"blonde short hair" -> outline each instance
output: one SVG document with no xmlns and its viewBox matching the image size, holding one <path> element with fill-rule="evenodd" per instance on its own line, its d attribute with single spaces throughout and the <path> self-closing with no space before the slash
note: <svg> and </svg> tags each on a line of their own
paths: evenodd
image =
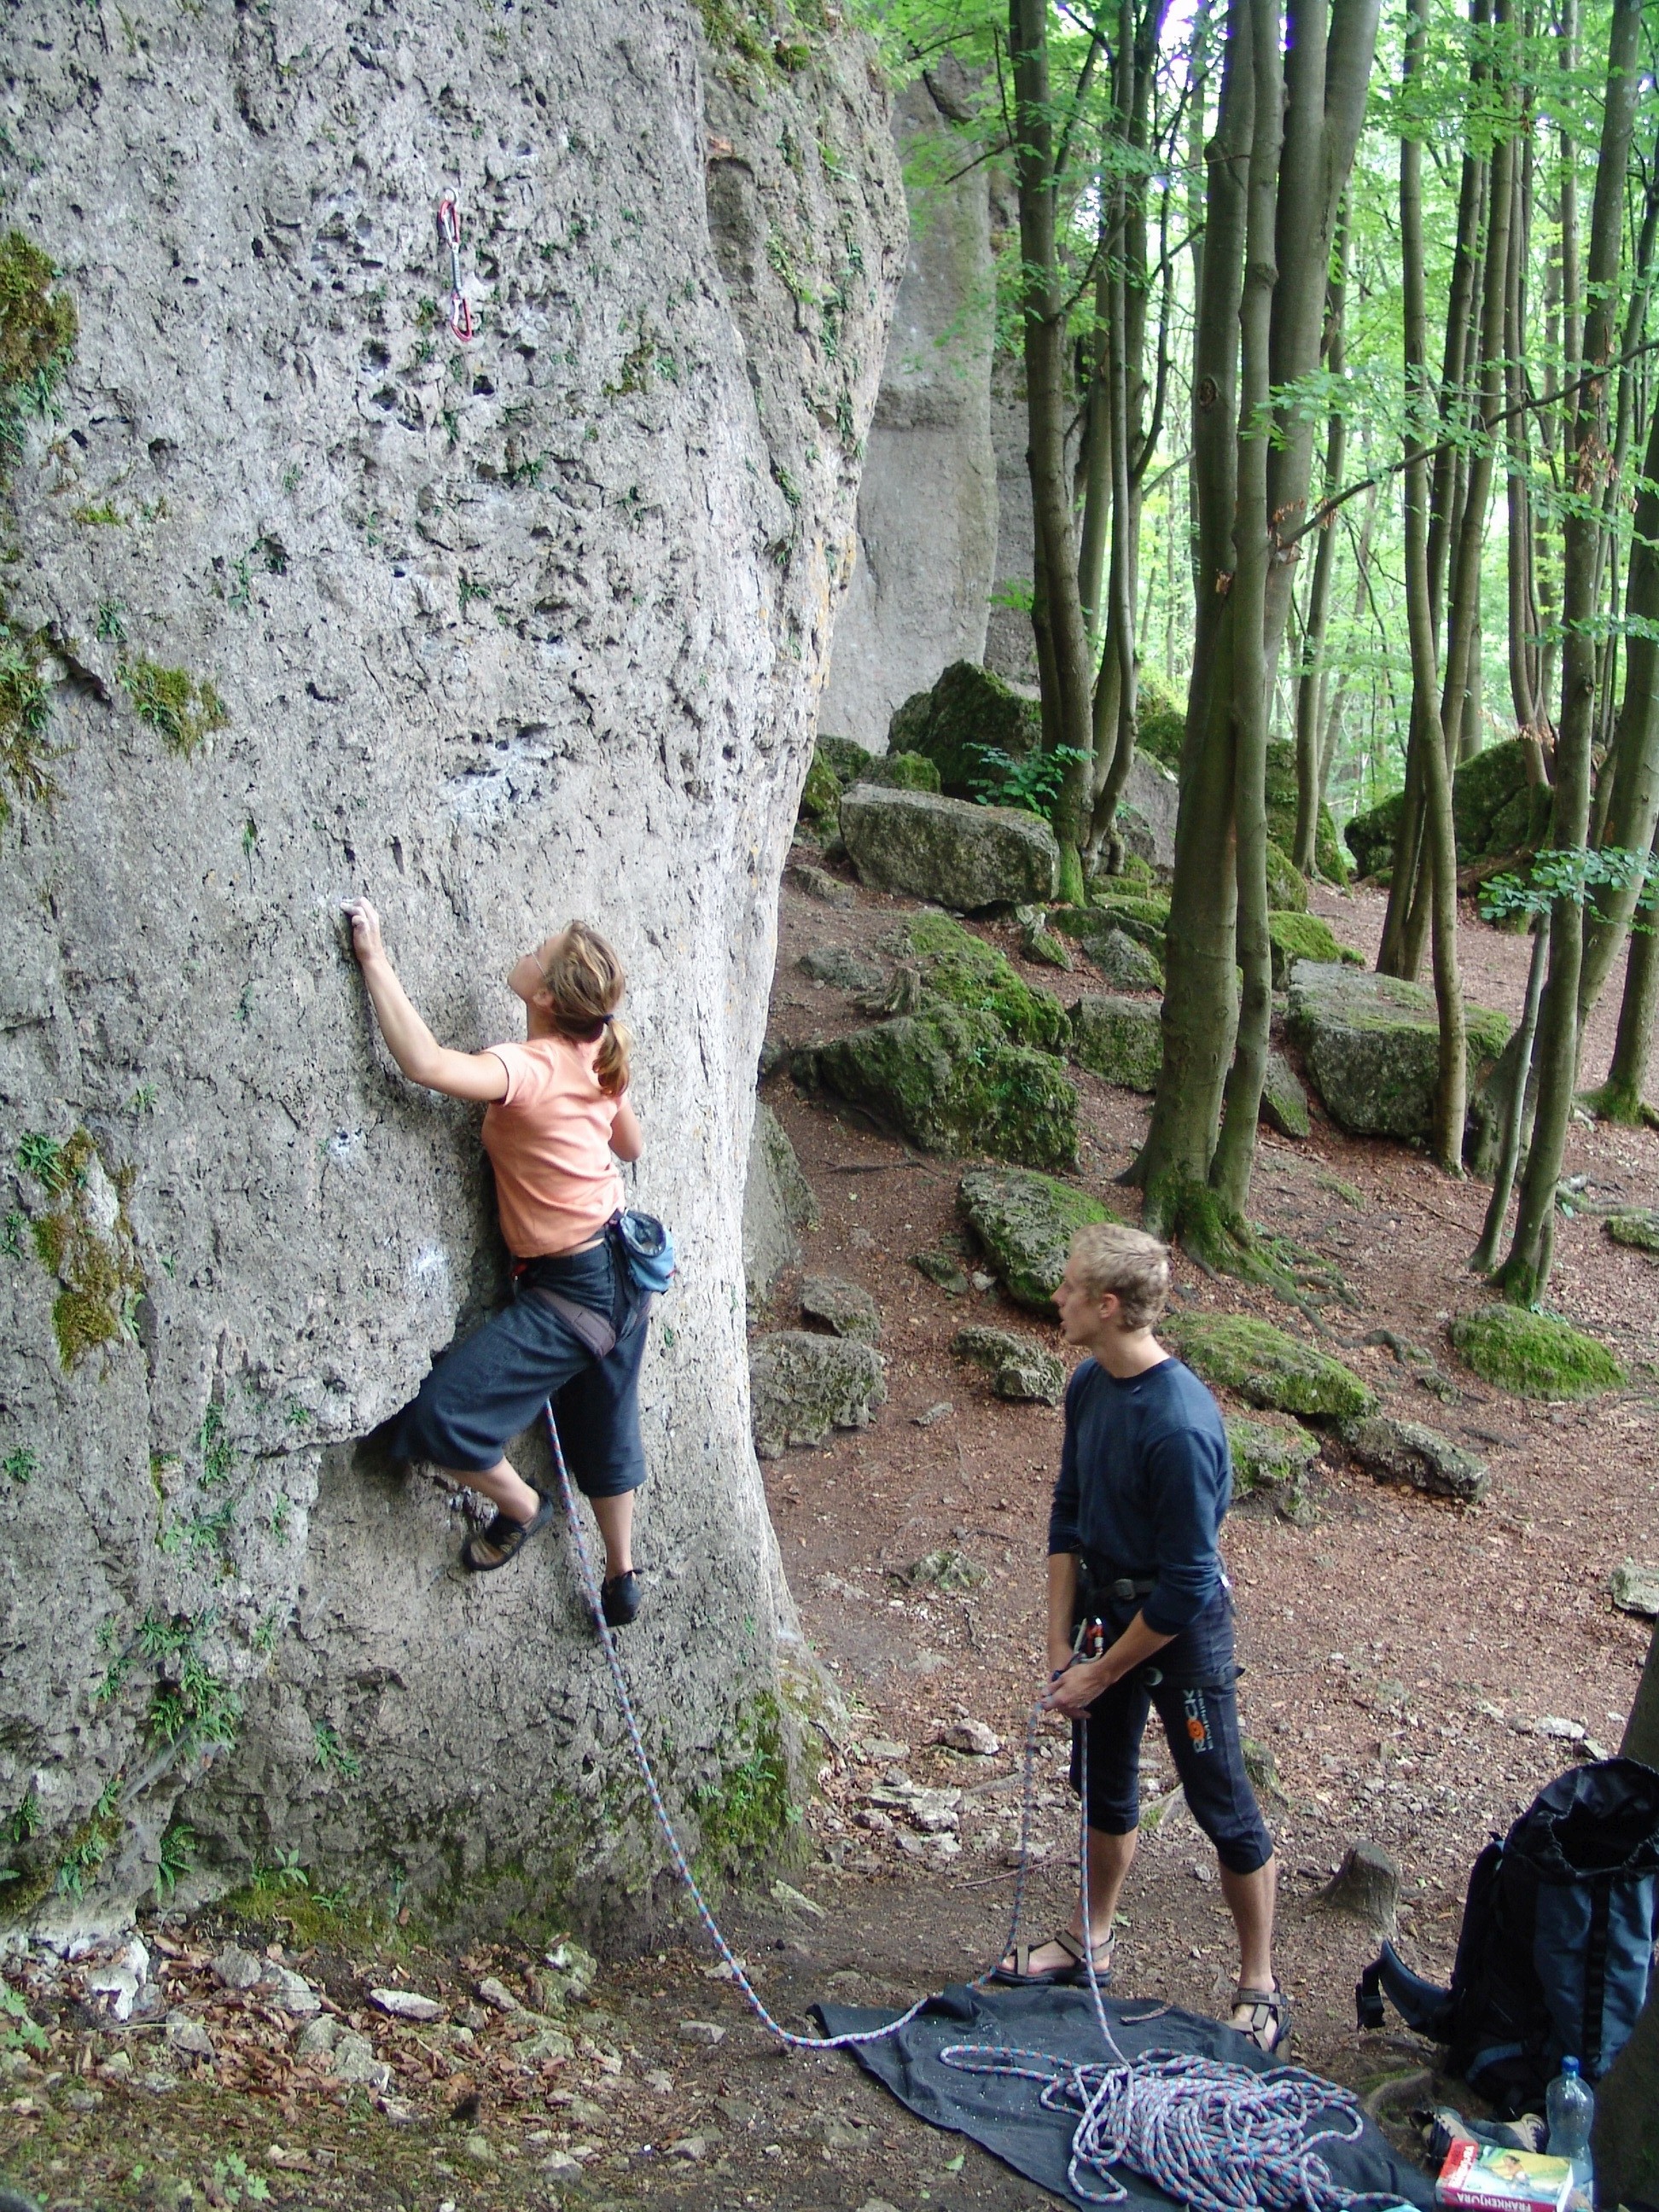
<svg viewBox="0 0 1659 2212">
<path fill-rule="evenodd" d="M 1149 1234 L 1122 1224 L 1104 1223 L 1085 1225 L 1074 1236 L 1070 1250 L 1084 1286 L 1096 1301 L 1112 1292 L 1119 1297 L 1123 1327 L 1131 1332 L 1154 1327 L 1168 1304 L 1170 1280 L 1170 1249 Z"/>
</svg>

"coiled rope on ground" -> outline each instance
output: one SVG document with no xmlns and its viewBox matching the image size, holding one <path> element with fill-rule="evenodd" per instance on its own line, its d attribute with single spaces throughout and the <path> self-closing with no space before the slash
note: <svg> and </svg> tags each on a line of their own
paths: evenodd
<svg viewBox="0 0 1659 2212">
<path fill-rule="evenodd" d="M 1344 2212 L 1399 2201 L 1389 2192 L 1352 2192 L 1338 2185 L 1316 2146 L 1358 2140 L 1365 2124 L 1358 2100 L 1348 2092 L 1293 2066 L 1261 2071 L 1176 2051 L 1150 2050 L 1131 2059 L 1116 2043 L 1105 2012 L 1091 1948 L 1084 1942 L 1084 1961 L 1096 2020 L 1110 2062 L 1086 2063 L 1040 2051 L 964 2043 L 944 2047 L 939 2060 L 962 2072 L 1036 2082 L 1046 2109 L 1078 2113 L 1068 2165 L 1069 2182 L 1077 2197 L 1090 2203 L 1124 2203 L 1129 2193 L 1110 2168 L 1125 2166 L 1195 2212 Z M 786 2029 L 767 2008 L 724 1936 L 691 1870 L 659 1790 L 601 1594 L 550 1404 L 543 1410 L 581 1586 L 611 1677 L 635 1761 L 671 1860 L 731 1978 L 767 2032 L 786 2048 L 820 2051 L 870 2045 L 896 2034 L 926 2009 L 927 1996 L 879 2028 L 823 2037 Z M 1013 1949 L 1020 1928 L 1029 1866 L 1039 1703 L 1027 1721 L 1018 1865 L 1009 1931 L 997 1958 Z M 1081 1925 L 1089 1929 L 1086 1736 L 1079 1818 Z M 992 1979 L 994 1965 L 967 1986 L 981 1988 Z M 1158 2007 L 1138 2018 L 1149 2021 L 1166 2008 Z"/>
</svg>

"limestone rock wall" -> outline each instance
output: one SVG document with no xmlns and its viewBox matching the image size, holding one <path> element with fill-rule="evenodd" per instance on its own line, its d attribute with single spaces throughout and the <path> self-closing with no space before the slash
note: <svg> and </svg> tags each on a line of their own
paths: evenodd
<svg viewBox="0 0 1659 2212">
<path fill-rule="evenodd" d="M 915 692 L 930 688 L 944 667 L 958 659 L 979 660 L 984 649 L 998 525 L 997 458 L 992 447 L 990 374 L 995 306 L 986 173 L 982 166 L 921 193 L 887 351 L 859 505 L 857 559 L 845 604 L 837 619 L 833 659 L 820 710 L 819 728 L 884 751 L 892 712 Z M 906 88 L 896 102 L 894 132 L 899 151 L 915 150 L 945 179 L 957 165 L 951 123 L 965 113 L 970 86 L 951 56 Z"/>
<path fill-rule="evenodd" d="M 646 1377 L 647 1607 L 628 1651 L 688 1835 L 718 1852 L 781 1818 L 791 1614 L 749 1443 L 739 1215 L 781 865 L 852 536 L 859 465 L 906 228 L 881 80 L 860 38 L 804 25 L 780 41 L 742 9 L 592 0 L 496 15 L 414 1 L 100 12 L 33 1 L 8 16 L 0 171 L 6 219 L 57 262 L 81 325 L 70 372 L 9 468 L 5 647 L 46 685 L 55 799 L 13 774 L 0 851 L 0 1815 L 18 1841 L 4 1910 L 45 1923 L 108 1924 L 152 1888 L 163 1843 L 186 1893 L 222 1888 L 283 1855 L 374 1898 L 401 1893 L 458 1921 L 556 1911 L 618 1936 L 641 1919 L 658 1860 L 560 1534 L 502 1575 L 465 1583 L 453 1565 L 459 1529 L 435 1492 L 374 1472 L 355 1446 L 502 1289 L 474 1113 L 412 1091 L 373 1039 L 337 909 L 356 890 L 379 901 L 404 978 L 441 1036 L 468 1048 L 518 1030 L 502 975 L 516 952 L 575 912 L 603 927 L 629 960 L 646 1154 L 635 1189 L 675 1226 L 684 1276 L 659 1311 Z M 473 343 L 446 328 L 450 269 L 434 219 L 445 191 L 458 196 Z"/>
</svg>

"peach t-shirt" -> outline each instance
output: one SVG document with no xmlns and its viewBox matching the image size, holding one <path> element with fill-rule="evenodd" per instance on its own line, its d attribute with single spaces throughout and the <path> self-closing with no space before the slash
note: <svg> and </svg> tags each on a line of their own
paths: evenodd
<svg viewBox="0 0 1659 2212">
<path fill-rule="evenodd" d="M 600 1041 L 587 1045 L 556 1036 L 490 1047 L 507 1072 L 506 1097 L 489 1106 L 483 1125 L 483 1142 L 494 1166 L 501 1228 L 508 1249 L 520 1260 L 565 1253 L 588 1243 L 622 1206 L 622 1182 L 609 1146 L 620 1099 L 603 1093 L 592 1071 Z"/>
</svg>

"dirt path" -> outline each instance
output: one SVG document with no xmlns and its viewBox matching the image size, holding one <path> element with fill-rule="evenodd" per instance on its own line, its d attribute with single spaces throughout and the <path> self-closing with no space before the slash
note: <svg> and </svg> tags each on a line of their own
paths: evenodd
<svg viewBox="0 0 1659 2212">
<path fill-rule="evenodd" d="M 1466 1511 L 1377 1485 L 1336 1456 L 1323 1462 L 1306 1525 L 1242 1509 L 1228 1520 L 1224 1547 L 1239 1599 L 1244 1724 L 1274 1760 L 1281 1793 L 1268 1807 L 1285 1866 L 1280 1954 L 1304 2062 L 1361 2087 L 1423 2062 L 1410 2038 L 1355 2033 L 1351 1989 L 1375 1936 L 1314 1901 L 1349 1841 L 1385 1845 L 1402 1867 L 1401 1948 L 1424 1972 L 1445 1976 L 1472 1857 L 1576 1752 L 1565 1730 L 1615 1745 L 1646 1646 L 1646 1628 L 1610 1607 L 1607 1576 L 1626 1557 L 1659 1560 L 1656 1271 L 1582 1217 L 1560 1223 L 1553 1294 L 1562 1310 L 1610 1342 L 1636 1381 L 1587 1409 L 1542 1408 L 1486 1389 L 1458 1370 L 1443 1334 L 1448 1314 L 1482 1302 L 1464 1266 L 1486 1200 L 1481 1187 L 1447 1182 L 1405 1147 L 1350 1141 L 1321 1121 L 1307 1145 L 1264 1140 L 1252 1210 L 1339 1267 L 1355 1303 L 1330 1311 L 1333 1346 L 1382 1391 L 1390 1411 L 1442 1427 L 1492 1468 L 1487 1502 Z M 211 1985 L 210 1928 L 175 1931 L 174 1990 L 217 2021 L 218 2064 L 147 2058 L 86 2008 L 39 2006 L 54 2036 L 44 2063 L 11 2054 L 0 2168 L 55 2207 L 280 2204 L 429 2207 L 636 2204 L 710 2208 L 1026 2207 L 1050 2201 L 963 2142 L 915 2123 L 845 2059 L 778 2057 L 690 1942 L 605 1972 L 587 2004 L 571 2008 L 572 2056 L 529 2073 L 514 2064 L 512 2019 L 476 1996 L 489 1974 L 523 1994 L 534 1955 L 506 1948 L 468 1959 L 301 1951 L 293 1958 L 395 2069 L 389 2098 L 295 2073 L 291 2030 Z M 1019 1748 L 1040 1647 L 1039 1591 L 1060 1414 L 1003 1404 L 947 1347 L 969 1317 L 1058 1341 L 989 1286 L 951 1297 L 908 1264 L 908 1254 L 960 1236 L 955 1164 L 922 1159 L 833 1103 L 807 1102 L 775 1075 L 765 1092 L 794 1140 L 823 1212 L 805 1265 L 865 1284 L 881 1306 L 890 1396 L 873 1426 L 767 1465 L 767 1494 L 805 1629 L 848 1708 L 824 1757 L 798 1897 L 732 1903 L 725 1917 L 768 2002 L 793 2027 L 814 1997 L 893 2003 L 977 1970 L 1000 1943 L 1012 1889 Z M 1225 2006 L 1234 1958 L 1210 1852 L 1188 1820 L 1171 1816 L 1144 1845 L 1126 1894 L 1115 1985 L 1211 2013 Z M 867 896 L 842 913 L 786 893 L 772 1031 L 785 1044 L 854 1025 L 852 1000 L 801 975 L 800 951 L 830 942 L 866 951 L 892 922 L 897 902 Z M 1064 1917 L 1073 1878 L 1074 1816 L 1057 1729 L 1042 1737 L 1034 1933 Z M 1143 1133 L 1146 1102 L 1081 1076 L 1084 1178 L 1133 1218 L 1134 1194 L 1113 1185 Z M 1568 1163 L 1599 1200 L 1655 1202 L 1659 1138 L 1581 1126 Z M 438 2046 L 374 2014 L 366 1990 L 388 1975 L 437 1996 L 472 2043 Z M 1470 996 L 1514 1010 L 1524 985 L 1526 944 L 1474 925 L 1464 950 Z M 867 1799 L 889 1777 L 963 1790 L 957 1837 L 928 1840 Z M 1181 1265 L 1177 1305 L 1248 1310 L 1305 1329 L 1269 1297 Z M 939 1550 L 959 1553 L 982 1579 L 955 1593 L 910 1583 L 909 1568 Z M 1369 950 L 1381 901 L 1320 896 L 1338 933 Z M 1441 1382 L 1427 1396 L 1411 1367 L 1359 1340 L 1382 1326 L 1429 1352 Z M 1002 1744 L 991 1757 L 950 1752 L 935 1740 L 964 1717 L 987 1723 Z M 142 2059 L 125 2080 L 100 2071 L 125 2046 Z M 775 1325 L 793 1322 L 793 1277 L 774 1300 Z M 688 2021 L 723 2030 L 718 2040 L 689 2040 Z M 1154 1740 L 1148 1777 L 1171 1778 Z"/>
</svg>

